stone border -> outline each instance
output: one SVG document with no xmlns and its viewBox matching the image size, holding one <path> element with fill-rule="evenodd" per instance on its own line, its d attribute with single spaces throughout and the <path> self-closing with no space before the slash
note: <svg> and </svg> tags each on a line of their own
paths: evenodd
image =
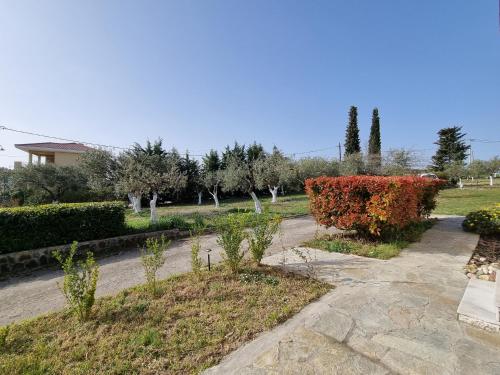
<svg viewBox="0 0 500 375">
<path fill-rule="evenodd" d="M 60 250 L 64 252 L 69 252 L 70 244 L 54 246 L 4 254 L 0 254 L 0 280 L 12 276 L 29 273 L 36 270 L 48 268 L 57 264 L 57 261 L 52 257 L 52 252 L 56 250 Z M 81 257 L 85 255 L 88 251 L 92 252 L 96 257 L 100 257 L 113 254 L 125 249 L 136 247 L 143 244 L 147 238 L 158 238 L 163 235 L 168 239 L 175 239 L 184 238 L 189 235 L 189 231 L 181 231 L 178 229 L 172 229 L 150 232 L 145 232 L 97 240 L 79 242 L 78 247 L 77 255 Z"/>
</svg>

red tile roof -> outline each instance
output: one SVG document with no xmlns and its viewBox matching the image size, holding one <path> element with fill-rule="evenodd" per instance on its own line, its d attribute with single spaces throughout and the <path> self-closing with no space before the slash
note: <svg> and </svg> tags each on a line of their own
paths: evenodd
<svg viewBox="0 0 500 375">
<path fill-rule="evenodd" d="M 15 144 L 15 148 L 25 148 L 42 149 L 46 149 L 66 151 L 71 151 L 84 152 L 92 149 L 92 148 L 79 143 L 63 143 L 47 142 L 42 143 Z"/>
</svg>

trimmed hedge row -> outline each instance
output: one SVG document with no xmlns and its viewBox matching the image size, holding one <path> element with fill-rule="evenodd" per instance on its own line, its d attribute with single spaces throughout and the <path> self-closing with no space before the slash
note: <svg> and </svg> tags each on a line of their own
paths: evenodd
<svg viewBox="0 0 500 375">
<path fill-rule="evenodd" d="M 51 246 L 67 244 L 73 241 L 86 241 L 111 237 L 123 234 L 125 230 L 125 208 L 122 202 L 99 202 L 97 203 L 84 203 L 52 204 L 36 206 L 28 206 L 12 208 L 0 208 L 0 254 Z"/>
<path fill-rule="evenodd" d="M 419 221 L 430 213 L 435 206 L 435 198 L 443 181 L 417 177 L 387 177 L 365 176 L 349 176 L 347 177 L 322 177 L 306 180 L 306 192 L 310 199 L 311 210 L 317 221 L 321 224 L 347 230 L 357 230 L 360 234 L 379 236 L 386 230 L 402 229 L 411 223 Z"/>
</svg>

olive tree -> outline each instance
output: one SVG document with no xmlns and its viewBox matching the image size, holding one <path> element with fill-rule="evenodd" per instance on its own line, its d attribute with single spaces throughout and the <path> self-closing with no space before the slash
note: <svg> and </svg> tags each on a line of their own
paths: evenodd
<svg viewBox="0 0 500 375">
<path fill-rule="evenodd" d="M 296 181 L 299 183 L 298 190 L 303 190 L 305 180 L 309 178 L 314 178 L 322 176 L 339 176 L 339 165 L 338 161 L 334 160 L 327 159 L 322 157 L 306 157 L 298 160 L 294 163 L 294 173 L 296 177 Z"/>
<path fill-rule="evenodd" d="M 280 150 L 275 147 L 274 146 L 272 154 L 257 159 L 254 163 L 254 169 L 256 185 L 257 189 L 263 189 L 267 188 L 270 192 L 272 196 L 271 203 L 276 203 L 277 201 L 278 190 L 280 186 L 282 187 L 288 184 L 292 181 L 294 174 L 293 166 L 290 160 L 284 156 Z"/>
<path fill-rule="evenodd" d="M 133 195 L 135 204 L 140 200 L 143 194 L 150 196 L 151 224 L 157 224 L 158 218 L 156 206 L 159 193 L 173 193 L 177 192 L 185 187 L 187 182 L 187 177 L 181 172 L 176 162 L 163 154 L 156 153 L 150 154 L 135 155 L 129 152 L 125 152 L 121 157 L 121 170 L 119 182 L 117 185 L 118 189 Z M 135 212 L 138 212 L 136 205 L 133 205 Z"/>
<path fill-rule="evenodd" d="M 222 166 L 221 161 L 218 154 L 216 150 L 210 150 L 210 152 L 203 157 L 202 163 L 202 167 L 200 179 L 201 184 L 208 190 L 209 194 L 213 197 L 215 206 L 217 208 L 219 208 L 218 190 L 222 182 L 223 176 L 221 168 Z"/>
<path fill-rule="evenodd" d="M 402 149 L 390 149 L 384 159 L 382 170 L 383 174 L 388 175 L 402 175 L 410 173 L 415 166 L 417 159 L 415 153 L 410 150 Z"/>
<path fill-rule="evenodd" d="M 79 156 L 79 161 L 83 172 L 87 178 L 87 183 L 91 191 L 103 196 L 110 196 L 115 194 L 115 186 L 118 179 L 118 162 L 115 156 L 111 152 L 101 149 L 93 149 L 84 153 Z"/>
<path fill-rule="evenodd" d="M 254 202 L 255 210 L 256 213 L 262 213 L 262 206 L 255 192 L 257 185 L 255 177 L 255 173 L 254 166 L 262 156 L 252 161 L 247 158 L 243 160 L 235 156 L 228 157 L 226 168 L 222 171 L 222 186 L 224 191 L 240 191 L 249 194 Z"/>
<path fill-rule="evenodd" d="M 350 176 L 357 175 L 365 173 L 366 167 L 363 157 L 362 153 L 356 153 L 346 154 L 344 158 L 340 164 L 340 168 L 339 168 L 341 176 Z"/>
<path fill-rule="evenodd" d="M 44 202 L 59 202 L 66 194 L 79 192 L 82 193 L 86 191 L 87 182 L 85 177 L 81 170 L 77 167 L 71 166 L 58 166 L 51 164 L 33 165 L 31 164 L 27 166 L 14 169 L 13 178 L 14 185 L 17 190 L 22 191 L 31 196 L 31 200 L 37 203 Z"/>
</svg>

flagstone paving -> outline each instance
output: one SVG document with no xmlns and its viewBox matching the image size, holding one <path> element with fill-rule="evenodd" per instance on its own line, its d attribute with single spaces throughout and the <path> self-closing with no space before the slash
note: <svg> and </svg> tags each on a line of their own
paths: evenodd
<svg viewBox="0 0 500 375">
<path fill-rule="evenodd" d="M 308 306 L 287 322 L 235 351 L 217 366 L 206 371 L 207 374 L 461 374 L 500 374 L 500 334 L 480 330 L 457 321 L 457 308 L 468 280 L 461 269 L 467 262 L 478 241 L 477 235 L 463 232 L 460 227 L 461 218 L 447 218 L 441 220 L 431 229 L 426 232 L 420 242 L 412 244 L 397 257 L 387 261 L 307 249 L 301 249 L 308 262 L 292 251 L 267 257 L 264 263 L 277 265 L 286 260 L 285 267 L 301 272 L 312 272 L 320 279 L 336 285 L 335 289 L 316 302 Z"/>
</svg>

